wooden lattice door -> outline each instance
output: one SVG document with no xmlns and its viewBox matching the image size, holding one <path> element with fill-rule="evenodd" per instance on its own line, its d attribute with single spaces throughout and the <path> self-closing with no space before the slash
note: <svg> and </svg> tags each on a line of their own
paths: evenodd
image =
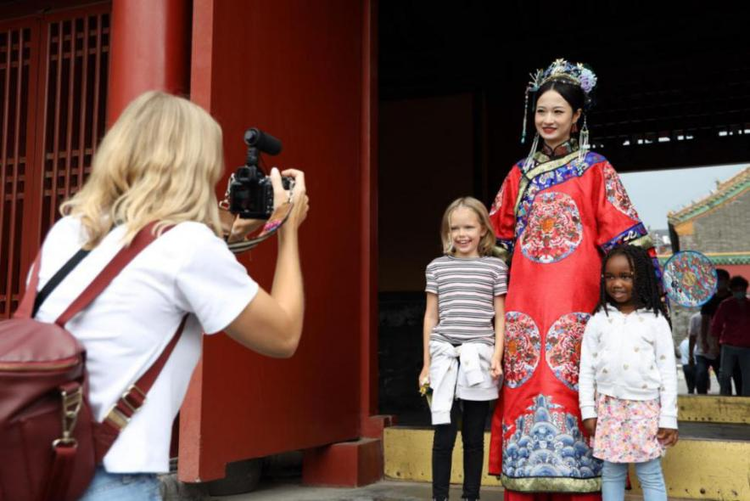
<svg viewBox="0 0 750 501">
<path fill-rule="evenodd" d="M 109 62 L 109 4 L 100 4 L 82 9 L 64 11 L 5 22 L 0 21 L 0 318 L 8 318 L 16 308 L 24 289 L 25 275 L 45 234 L 58 218 L 60 203 L 78 190 L 89 173 L 93 154 L 105 128 L 107 79 Z"/>
</svg>

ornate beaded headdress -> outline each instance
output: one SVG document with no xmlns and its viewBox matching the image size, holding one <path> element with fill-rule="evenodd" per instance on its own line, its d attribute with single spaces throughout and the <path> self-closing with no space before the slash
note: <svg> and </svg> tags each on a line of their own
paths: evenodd
<svg viewBox="0 0 750 501">
<path fill-rule="evenodd" d="M 584 113 L 584 123 L 580 130 L 579 149 L 582 157 L 589 148 L 587 120 L 585 114 L 592 104 L 591 94 L 597 83 L 597 77 L 593 71 L 582 63 L 572 63 L 560 57 L 545 69 L 540 69 L 530 75 L 531 78 L 525 92 L 525 101 L 522 137 L 521 142 L 525 144 L 527 125 L 529 98 L 529 93 L 535 93 L 546 83 L 552 81 L 559 81 L 578 86 L 583 90 L 585 96 Z M 534 140 L 529 157 L 532 157 L 538 145 L 538 134 Z"/>
<path fill-rule="evenodd" d="M 535 73 L 531 75 L 531 79 L 529 83 L 529 91 L 536 91 L 543 85 L 549 81 L 556 80 L 568 82 L 581 87 L 588 99 L 590 94 L 597 82 L 597 78 L 591 69 L 586 67 L 581 63 L 573 64 L 561 58 L 556 60 L 545 70 L 540 69 Z"/>
</svg>

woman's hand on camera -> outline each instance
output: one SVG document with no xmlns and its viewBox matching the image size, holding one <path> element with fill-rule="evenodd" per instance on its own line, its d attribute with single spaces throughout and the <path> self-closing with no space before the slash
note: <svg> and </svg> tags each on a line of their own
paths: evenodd
<svg viewBox="0 0 750 501">
<path fill-rule="evenodd" d="M 231 228 L 227 237 L 227 242 L 232 243 L 244 240 L 246 236 L 256 230 L 265 223 L 263 220 L 251 219 L 243 219 L 236 215 L 235 218 L 231 226 Z"/>
<path fill-rule="evenodd" d="M 274 191 L 274 207 L 277 207 L 291 199 L 293 207 L 286 224 L 282 226 L 281 231 L 288 226 L 292 228 L 297 229 L 306 218 L 309 210 L 309 201 L 306 190 L 305 176 L 303 171 L 295 169 L 288 169 L 280 172 L 274 167 L 271 171 L 270 175 Z M 282 183 L 281 176 L 291 177 L 294 181 L 294 185 L 291 195 L 288 190 L 284 190 Z"/>
<path fill-rule="evenodd" d="M 228 243 L 232 243 L 244 240 L 248 234 L 254 231 L 262 225 L 265 221 L 250 219 L 242 219 L 238 216 L 233 215 L 225 208 L 220 205 L 219 216 L 223 233 Z"/>
<path fill-rule="evenodd" d="M 297 348 L 302 330 L 304 314 L 304 294 L 297 236 L 297 229 L 307 216 L 308 206 L 304 173 L 298 170 L 290 169 L 280 173 L 278 169 L 272 168 L 270 175 L 274 193 L 274 206 L 278 207 L 289 200 L 290 193 L 283 189 L 281 175 L 288 176 L 296 181 L 291 195 L 293 204 L 286 223 L 279 229 L 279 242 L 276 266 L 271 295 L 261 289 L 239 316 L 229 325 L 225 332 L 244 345 L 263 354 L 276 357 L 287 358 L 293 355 Z"/>
</svg>

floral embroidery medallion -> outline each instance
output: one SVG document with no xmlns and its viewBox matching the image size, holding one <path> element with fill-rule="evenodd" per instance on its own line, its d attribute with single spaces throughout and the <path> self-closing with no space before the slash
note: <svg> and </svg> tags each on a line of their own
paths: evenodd
<svg viewBox="0 0 750 501">
<path fill-rule="evenodd" d="M 582 241 L 583 235 L 583 228 L 579 211 L 573 199 L 569 195 L 558 192 L 548 192 L 537 195 L 529 217 L 528 224 L 521 238 L 521 248 L 524 255 L 532 261 L 545 264 L 549 264 L 557 262 L 572 254 Z"/>
<path fill-rule="evenodd" d="M 557 378 L 571 389 L 578 391 L 579 369 L 582 337 L 590 315 L 586 313 L 575 312 L 561 316 L 550 328 L 546 337 L 546 362 Z"/>
<path fill-rule="evenodd" d="M 541 347 L 541 340 L 538 327 L 531 317 L 521 312 L 512 311 L 506 313 L 506 325 L 504 359 L 504 367 L 505 385 L 511 388 L 517 388 L 527 381 L 533 374 L 539 362 Z"/>
<path fill-rule="evenodd" d="M 588 152 L 583 161 L 574 160 L 557 167 L 552 166 L 547 170 L 540 173 L 533 178 L 525 191 L 522 189 L 523 194 L 520 201 L 518 201 L 516 209 L 516 225 L 515 232 L 517 239 L 522 235 L 526 227 L 529 212 L 534 202 L 534 198 L 539 191 L 548 189 L 556 185 L 564 183 L 573 178 L 582 176 L 591 166 L 605 161 L 604 157 L 598 154 L 592 152 Z M 523 164 L 522 162 L 516 165 L 520 169 L 522 169 Z M 555 164 L 555 161 L 550 161 L 546 164 Z M 545 166 L 544 162 L 536 168 Z"/>
<path fill-rule="evenodd" d="M 578 418 L 573 414 L 569 413 L 560 405 L 552 403 L 553 397 L 545 395 L 538 395 L 531 406 L 527 408 L 525 413 L 517 418 L 514 426 L 503 426 L 503 459 L 502 463 L 503 475 L 512 478 L 545 477 L 560 477 L 582 479 L 599 477 L 602 463 L 594 458 L 591 450 L 578 426 Z"/>
<path fill-rule="evenodd" d="M 640 219 L 623 186 L 619 177 L 613 167 L 608 163 L 603 167 L 603 171 L 605 182 L 605 188 L 608 201 L 618 210 L 635 221 Z"/>
<path fill-rule="evenodd" d="M 502 184 L 500 189 L 496 196 L 489 213 L 490 217 L 491 216 L 498 212 L 502 205 L 502 201 L 505 189 L 509 181 L 507 176 Z"/>
</svg>

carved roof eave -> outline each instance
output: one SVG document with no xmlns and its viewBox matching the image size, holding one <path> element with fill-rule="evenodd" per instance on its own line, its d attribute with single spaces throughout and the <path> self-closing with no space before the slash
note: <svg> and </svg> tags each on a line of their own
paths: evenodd
<svg viewBox="0 0 750 501">
<path fill-rule="evenodd" d="M 676 212 L 671 212 L 667 215 L 669 223 L 674 224 L 683 223 L 687 221 L 723 205 L 732 199 L 742 194 L 750 188 L 750 166 L 728 180 L 718 185 L 716 190 L 707 196 L 683 208 Z"/>
</svg>

